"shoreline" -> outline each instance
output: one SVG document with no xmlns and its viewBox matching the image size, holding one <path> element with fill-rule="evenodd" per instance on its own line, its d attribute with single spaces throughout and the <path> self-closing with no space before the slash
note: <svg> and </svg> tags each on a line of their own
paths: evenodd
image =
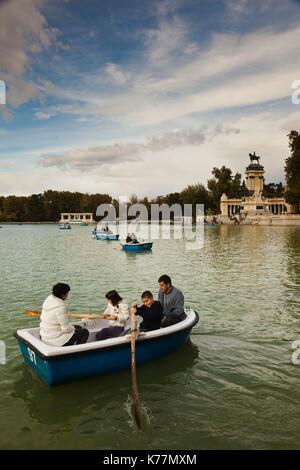
<svg viewBox="0 0 300 470">
<path fill-rule="evenodd" d="M 1 222 L 0 220 L 0 224 L 1 226 L 8 225 L 58 225 L 62 222 Z M 70 223 L 70 225 L 76 225 L 81 226 L 81 224 L 74 224 Z M 95 225 L 95 223 L 91 223 L 87 225 Z"/>
</svg>

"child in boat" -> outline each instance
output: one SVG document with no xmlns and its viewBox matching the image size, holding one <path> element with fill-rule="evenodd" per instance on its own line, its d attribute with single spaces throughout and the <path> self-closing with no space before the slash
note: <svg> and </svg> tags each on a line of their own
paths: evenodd
<svg viewBox="0 0 300 470">
<path fill-rule="evenodd" d="M 40 334 L 42 341 L 53 346 L 67 346 L 77 344 L 82 344 L 87 341 L 89 334 L 88 330 L 78 325 L 75 326 L 70 324 L 67 314 L 68 308 L 65 301 L 67 299 L 70 288 L 69 284 L 59 283 L 52 288 L 52 295 L 48 296 L 43 305 L 42 309 L 40 325 Z"/>
<path fill-rule="evenodd" d="M 163 310 L 160 302 L 154 300 L 153 294 L 149 291 L 145 291 L 141 297 L 143 305 L 139 307 L 137 305 L 133 305 L 132 308 L 135 314 L 141 316 L 143 319 L 142 323 L 139 326 L 140 331 L 152 331 L 160 328 L 163 315 Z"/>
<path fill-rule="evenodd" d="M 96 338 L 98 341 L 120 336 L 124 331 L 126 323 L 129 318 L 129 310 L 128 303 L 124 300 L 121 297 L 116 290 L 113 290 L 108 292 L 105 296 L 107 300 L 107 307 L 104 313 L 109 321 L 110 326 L 102 329 L 96 334 Z"/>
</svg>

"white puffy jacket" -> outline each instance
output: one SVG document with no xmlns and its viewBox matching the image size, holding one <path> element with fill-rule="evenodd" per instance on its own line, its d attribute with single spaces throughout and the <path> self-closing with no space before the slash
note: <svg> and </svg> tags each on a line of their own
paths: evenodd
<svg viewBox="0 0 300 470">
<path fill-rule="evenodd" d="M 73 335 L 75 331 L 75 327 L 69 324 L 69 320 L 66 314 L 68 309 L 67 306 L 63 300 L 58 298 L 53 295 L 48 296 L 43 305 L 42 309 L 40 325 L 40 333 L 42 341 L 50 345 L 57 346 L 63 346 Z"/>
<path fill-rule="evenodd" d="M 126 325 L 126 323 L 129 318 L 129 308 L 128 304 L 126 300 L 122 300 L 117 306 L 114 306 L 110 303 L 108 303 L 107 307 L 104 313 L 105 314 L 113 315 L 117 315 L 118 319 L 116 320 L 110 320 L 109 323 L 112 326 L 119 326 L 124 328 Z"/>
</svg>

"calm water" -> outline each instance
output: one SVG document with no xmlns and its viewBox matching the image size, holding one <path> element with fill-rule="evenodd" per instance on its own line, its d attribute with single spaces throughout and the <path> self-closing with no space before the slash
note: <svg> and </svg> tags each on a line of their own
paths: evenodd
<svg viewBox="0 0 300 470">
<path fill-rule="evenodd" d="M 184 241 L 164 240 L 155 243 L 153 253 L 130 255 L 112 248 L 118 243 L 92 240 L 89 227 L 75 227 L 70 231 L 59 231 L 56 226 L 4 226 L 0 231 L 0 275 L 1 283 L 0 306 L 0 339 L 7 343 L 7 365 L 0 365 L 0 449 L 163 449 L 300 448 L 300 367 L 291 363 L 292 341 L 300 338 L 300 229 L 296 227 L 206 227 L 205 247 L 200 251 L 185 252 Z M 38 321 L 22 315 L 26 308 L 39 308 L 53 284 L 59 281 L 71 283 L 72 288 L 69 304 L 74 309 L 87 311 L 104 307 L 104 292 L 116 287 L 128 301 L 138 300 L 139 294 L 147 288 L 157 291 L 156 279 L 163 273 L 171 274 L 175 284 L 184 291 L 188 303 L 199 312 L 200 322 L 194 330 L 190 342 L 173 354 L 138 369 L 138 381 L 146 422 L 142 434 L 136 430 L 129 412 L 130 372 L 126 371 L 113 375 L 74 382 L 51 389 L 33 375 L 23 363 L 13 333 L 18 328 L 34 326 Z"/>
</svg>

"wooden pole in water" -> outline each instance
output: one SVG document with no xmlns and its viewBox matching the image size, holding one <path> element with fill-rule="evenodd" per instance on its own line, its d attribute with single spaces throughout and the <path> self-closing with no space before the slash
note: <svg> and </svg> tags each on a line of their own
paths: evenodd
<svg viewBox="0 0 300 470">
<path fill-rule="evenodd" d="M 141 408 L 137 383 L 136 367 L 135 354 L 135 342 L 137 334 L 137 324 L 135 312 L 133 308 L 131 310 L 131 363 L 132 385 L 132 405 L 133 415 L 137 425 L 140 430 L 141 428 Z"/>
</svg>

